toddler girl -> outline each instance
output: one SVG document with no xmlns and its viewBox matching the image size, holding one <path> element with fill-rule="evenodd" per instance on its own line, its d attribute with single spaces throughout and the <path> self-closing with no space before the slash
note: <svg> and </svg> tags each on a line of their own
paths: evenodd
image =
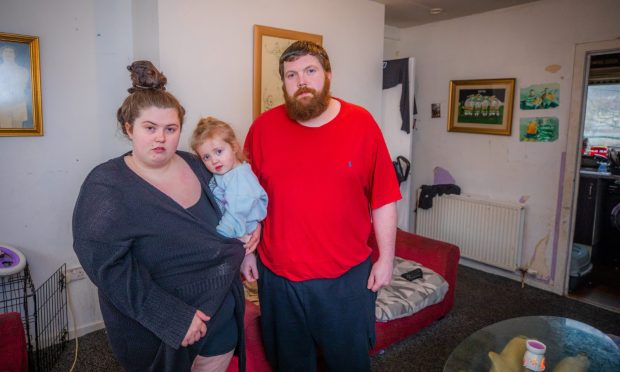
<svg viewBox="0 0 620 372">
<path fill-rule="evenodd" d="M 211 188 L 223 215 L 217 227 L 217 232 L 226 237 L 237 238 L 246 243 L 249 238 L 249 234 L 255 230 L 258 223 L 265 218 L 268 198 L 264 190 L 248 164 L 231 126 L 226 123 L 212 117 L 200 119 L 191 137 L 191 148 L 199 157 L 210 172 L 214 175 L 209 184 Z"/>
</svg>

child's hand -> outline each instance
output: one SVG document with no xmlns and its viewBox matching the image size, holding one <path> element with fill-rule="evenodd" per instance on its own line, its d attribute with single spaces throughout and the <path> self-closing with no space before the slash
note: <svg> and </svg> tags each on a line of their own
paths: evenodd
<svg viewBox="0 0 620 372">
<path fill-rule="evenodd" d="M 241 272 L 247 282 L 252 282 L 256 281 L 259 277 L 257 267 L 256 255 L 252 253 L 245 256 L 243 261 L 241 265 Z"/>
<path fill-rule="evenodd" d="M 258 223 L 256 229 L 251 233 L 243 237 L 242 239 L 246 237 L 247 236 L 249 236 L 249 240 L 244 244 L 245 252 L 246 256 L 247 255 L 255 251 L 257 246 L 260 239 L 261 229 L 262 228 L 261 223 Z"/>
<path fill-rule="evenodd" d="M 248 243 L 249 242 L 251 238 L 251 234 L 247 234 L 237 239 L 244 243 L 245 253 L 245 255 L 247 255 L 253 252 L 253 249 L 250 249 Z M 255 246 L 254 249 L 256 248 Z"/>
</svg>

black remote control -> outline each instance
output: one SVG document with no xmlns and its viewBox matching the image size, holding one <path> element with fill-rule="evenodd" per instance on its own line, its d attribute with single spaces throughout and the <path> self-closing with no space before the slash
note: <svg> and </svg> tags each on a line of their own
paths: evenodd
<svg viewBox="0 0 620 372">
<path fill-rule="evenodd" d="M 400 276 L 409 281 L 411 281 L 422 278 L 423 274 L 422 269 L 420 268 L 418 268 L 411 271 L 401 274 L 402 275 Z"/>
</svg>

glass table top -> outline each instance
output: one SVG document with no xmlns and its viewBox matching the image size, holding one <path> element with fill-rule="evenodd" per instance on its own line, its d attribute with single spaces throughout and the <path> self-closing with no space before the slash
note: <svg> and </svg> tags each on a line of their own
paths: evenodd
<svg viewBox="0 0 620 372">
<path fill-rule="evenodd" d="M 546 346 L 546 371 L 551 371 L 563 358 L 583 353 L 587 356 L 590 363 L 589 371 L 614 372 L 620 371 L 620 349 L 609 337 L 600 331 L 584 323 L 567 318 L 547 316 L 529 316 L 509 319 L 490 325 L 475 332 L 459 344 L 449 357 L 444 367 L 444 372 L 477 371 L 490 371 L 492 364 L 488 355 L 489 351 L 500 353 L 508 342 L 514 337 L 521 335 L 543 342 Z"/>
</svg>

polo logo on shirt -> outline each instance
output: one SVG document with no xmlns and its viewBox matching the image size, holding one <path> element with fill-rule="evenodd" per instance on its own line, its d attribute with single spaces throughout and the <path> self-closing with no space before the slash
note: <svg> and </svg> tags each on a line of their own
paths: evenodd
<svg viewBox="0 0 620 372">
<path fill-rule="evenodd" d="M 352 162 L 350 159 L 347 164 L 348 169 L 349 168 L 352 168 Z"/>
</svg>

